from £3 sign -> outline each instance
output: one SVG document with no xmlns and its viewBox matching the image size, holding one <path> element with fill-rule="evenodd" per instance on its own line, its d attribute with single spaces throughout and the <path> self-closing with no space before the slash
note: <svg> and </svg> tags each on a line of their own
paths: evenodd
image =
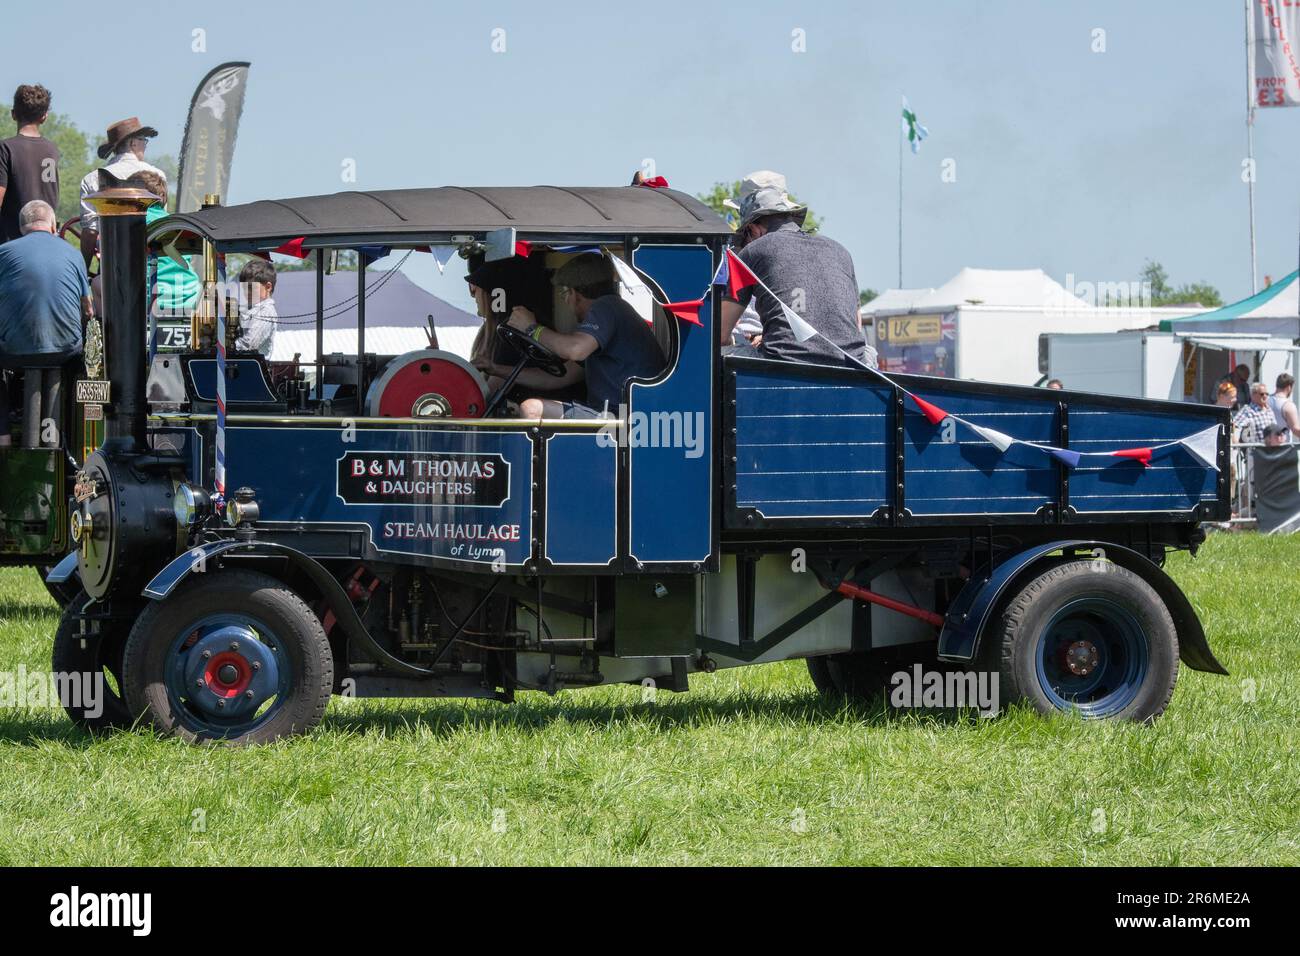
<svg viewBox="0 0 1300 956">
<path fill-rule="evenodd" d="M 1252 50 L 1254 63 L 1254 106 L 1262 108 L 1300 106 L 1300 50 L 1296 47 L 1300 36 L 1300 6 L 1292 0 L 1251 0 L 1254 11 L 1253 15 L 1254 45 Z"/>
</svg>

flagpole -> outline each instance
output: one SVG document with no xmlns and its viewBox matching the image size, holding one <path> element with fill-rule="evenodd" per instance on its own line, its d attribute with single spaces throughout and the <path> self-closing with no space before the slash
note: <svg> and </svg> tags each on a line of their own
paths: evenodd
<svg viewBox="0 0 1300 956">
<path fill-rule="evenodd" d="M 1254 65 L 1255 45 L 1252 0 L 1245 0 L 1246 32 L 1246 56 L 1247 90 L 1246 117 L 1248 156 L 1248 179 L 1249 225 L 1252 286 L 1252 296 L 1258 292 L 1256 230 L 1254 187 L 1255 179 L 1255 164 L 1253 146 L 1253 126 L 1255 113 L 1254 90 Z"/>
<path fill-rule="evenodd" d="M 903 127 L 900 122 L 899 129 L 899 143 L 898 147 L 899 165 L 898 192 L 898 288 L 903 289 L 903 283 Z"/>
</svg>

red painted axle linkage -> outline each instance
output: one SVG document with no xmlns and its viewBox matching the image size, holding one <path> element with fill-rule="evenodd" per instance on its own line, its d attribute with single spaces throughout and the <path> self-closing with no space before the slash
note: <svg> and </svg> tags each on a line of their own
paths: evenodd
<svg viewBox="0 0 1300 956">
<path fill-rule="evenodd" d="M 916 606 L 900 602 L 846 581 L 840 583 L 836 589 L 839 593 L 848 597 L 879 605 L 886 608 L 924 621 L 941 629 L 945 620 L 943 616 Z"/>
</svg>

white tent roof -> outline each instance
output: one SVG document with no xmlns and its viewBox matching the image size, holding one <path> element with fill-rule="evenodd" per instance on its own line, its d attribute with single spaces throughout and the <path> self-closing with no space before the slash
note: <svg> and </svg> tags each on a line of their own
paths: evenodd
<svg viewBox="0 0 1300 956">
<path fill-rule="evenodd" d="M 996 308 L 1048 308 L 1077 310 L 1095 308 L 1089 303 L 1073 295 L 1041 269 L 1013 270 L 982 269 L 966 267 L 941 286 L 933 290 L 905 289 L 888 290 L 864 307 L 867 314 L 884 314 L 903 311 L 945 311 L 964 306 L 980 306 Z"/>
</svg>

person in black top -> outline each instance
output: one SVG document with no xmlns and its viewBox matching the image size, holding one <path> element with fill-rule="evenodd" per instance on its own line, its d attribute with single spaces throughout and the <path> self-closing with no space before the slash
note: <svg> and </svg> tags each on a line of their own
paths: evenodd
<svg viewBox="0 0 1300 956">
<path fill-rule="evenodd" d="M 19 211 L 31 200 L 42 200 L 57 209 L 59 196 L 58 166 L 60 155 L 57 146 L 41 135 L 40 128 L 48 116 L 51 98 L 49 91 L 40 85 L 20 85 L 15 92 L 11 114 L 18 128 L 16 135 L 0 142 L 0 243 L 20 238 L 22 234 L 19 221 Z"/>
<path fill-rule="evenodd" d="M 508 375 L 520 358 L 514 347 L 496 335 L 497 325 L 508 320 L 515 308 L 522 307 L 535 316 L 538 322 L 549 328 L 554 328 L 552 286 L 549 276 L 539 257 L 514 256 L 508 259 L 489 262 L 471 262 L 471 270 L 465 277 L 479 314 L 485 320 L 471 347 L 470 362 L 489 379 L 489 391 Z M 584 391 L 581 382 L 562 389 L 564 398 L 580 398 Z M 517 397 L 512 389 L 512 399 Z"/>
</svg>

